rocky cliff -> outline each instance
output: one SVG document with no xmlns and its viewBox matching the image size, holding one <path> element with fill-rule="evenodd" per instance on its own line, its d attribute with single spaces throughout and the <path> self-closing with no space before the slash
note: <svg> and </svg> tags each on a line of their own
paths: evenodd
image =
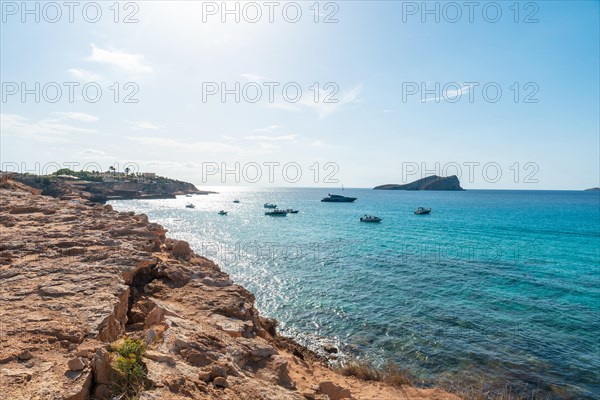
<svg viewBox="0 0 600 400">
<path fill-rule="evenodd" d="M 177 195 L 188 194 L 207 194 L 215 192 L 198 190 L 194 184 L 175 180 L 153 181 L 146 182 L 129 180 L 107 181 L 68 180 L 57 177 L 44 177 L 26 174 L 11 174 L 11 178 L 34 188 L 40 189 L 44 195 L 63 198 L 72 198 L 82 197 L 95 202 L 103 203 L 110 199 L 140 199 L 173 198 Z"/>
<path fill-rule="evenodd" d="M 62 200 L 44 196 L 23 184 L 4 179 L 0 183 L 0 397 L 13 400 L 108 399 L 115 394 L 116 359 L 113 344 L 126 337 L 143 342 L 147 347 L 143 355 L 144 387 L 138 398 L 147 400 L 199 399 L 457 399 L 451 395 L 436 389 L 397 388 L 377 382 L 367 382 L 339 375 L 329 369 L 313 353 L 276 334 L 275 321 L 261 317 L 255 308 L 253 295 L 235 283 L 211 261 L 194 253 L 186 242 L 170 240 L 162 226 L 149 222 L 146 216 L 113 211 L 110 205 L 96 204 L 80 198 Z"/>
<path fill-rule="evenodd" d="M 455 175 L 447 177 L 442 177 L 435 175 L 426 177 L 407 184 L 388 184 L 377 186 L 373 189 L 378 190 L 434 190 L 457 191 L 465 190 L 460 185 L 459 178 Z"/>
</svg>

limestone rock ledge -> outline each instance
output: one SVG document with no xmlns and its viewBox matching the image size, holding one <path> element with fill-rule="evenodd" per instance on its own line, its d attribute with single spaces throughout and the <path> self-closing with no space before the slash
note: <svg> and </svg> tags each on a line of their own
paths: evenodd
<svg viewBox="0 0 600 400">
<path fill-rule="evenodd" d="M 4 180 L 0 185 L 0 397 L 15 400 L 76 400 L 108 398 L 112 382 L 108 344 L 125 336 L 144 339 L 149 346 L 144 359 L 151 385 L 140 397 L 145 400 L 203 399 L 457 399 L 451 395 L 436 389 L 397 388 L 341 376 L 330 370 L 309 352 L 276 334 L 273 321 L 259 316 L 251 293 L 236 284 L 211 261 L 193 253 L 187 243 L 168 239 L 164 227 L 148 222 L 147 216 L 113 211 L 110 206 L 91 203 L 82 199 L 62 200 L 44 196 L 19 183 Z"/>
</svg>

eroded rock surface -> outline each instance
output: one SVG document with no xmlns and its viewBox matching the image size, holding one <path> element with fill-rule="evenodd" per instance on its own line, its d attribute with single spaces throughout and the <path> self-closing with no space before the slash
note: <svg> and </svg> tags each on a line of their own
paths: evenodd
<svg viewBox="0 0 600 400">
<path fill-rule="evenodd" d="M 387 399 L 413 398 L 450 399 L 454 397 L 438 390 L 423 391 L 411 388 L 396 389 L 379 383 L 366 383 L 334 373 L 294 343 L 275 335 L 274 321 L 259 316 L 251 293 L 236 284 L 211 261 L 193 253 L 187 243 L 167 239 L 165 229 L 148 221 L 147 216 L 115 212 L 111 207 L 92 203 L 81 199 L 61 200 L 40 195 L 23 185 L 9 181 L 0 183 L 0 394 L 3 399 L 107 399 L 112 389 L 110 343 L 125 336 L 144 340 L 148 345 L 144 360 L 148 370 L 149 388 L 142 393 L 141 399 L 324 399 L 330 398 Z"/>
</svg>

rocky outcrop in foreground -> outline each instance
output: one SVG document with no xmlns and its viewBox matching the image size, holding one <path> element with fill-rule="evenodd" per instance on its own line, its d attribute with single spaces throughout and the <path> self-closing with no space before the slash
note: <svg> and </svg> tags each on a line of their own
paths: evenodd
<svg viewBox="0 0 600 400">
<path fill-rule="evenodd" d="M 114 389 L 115 366 L 110 344 L 123 338 L 140 339 L 148 345 L 143 357 L 147 380 L 141 399 L 358 399 L 457 399 L 437 389 L 396 388 L 375 382 L 365 382 L 335 374 L 304 348 L 276 334 L 274 321 L 260 316 L 255 308 L 253 295 L 235 283 L 211 261 L 194 253 L 186 242 L 170 240 L 162 226 L 149 222 L 146 216 L 114 211 L 110 206 L 92 203 L 83 199 L 61 200 L 40 195 L 36 190 L 5 179 L 0 185 L 0 397 L 13 400 L 108 399 Z"/>
<path fill-rule="evenodd" d="M 389 184 L 377 186 L 373 189 L 378 190 L 427 190 L 450 191 L 460 191 L 464 190 L 460 185 L 459 178 L 455 175 L 447 177 L 441 177 L 436 175 L 432 175 L 407 184 Z"/>
</svg>

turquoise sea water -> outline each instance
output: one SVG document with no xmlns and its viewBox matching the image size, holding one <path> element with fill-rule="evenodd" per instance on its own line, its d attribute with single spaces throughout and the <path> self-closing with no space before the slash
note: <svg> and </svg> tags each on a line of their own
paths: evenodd
<svg viewBox="0 0 600 400">
<path fill-rule="evenodd" d="M 545 398 L 600 398 L 600 194 L 596 192 L 548 191 L 504 191 L 426 192 L 307 189 L 267 189 L 219 188 L 220 194 L 163 200 L 111 201 L 115 209 L 141 212 L 168 228 L 170 236 L 189 241 L 195 251 L 214 260 L 239 283 L 255 294 L 257 307 L 263 314 L 280 320 L 279 331 L 318 350 L 319 344 L 334 342 L 343 353 L 380 362 L 390 359 L 411 370 L 423 384 L 435 382 L 483 382 L 499 389 L 508 383 L 514 393 L 538 391 Z M 266 201 L 301 210 L 299 214 L 282 217 L 265 217 L 263 205 Z M 329 192 L 358 197 L 356 203 L 340 204 L 319 202 Z M 366 213 L 383 217 L 381 224 L 360 223 L 359 218 Z M 417 216 L 411 212 L 419 205 L 433 208 L 431 215 Z M 221 208 L 229 211 L 228 217 L 216 214 Z M 195 210 L 183 207 L 189 201 L 196 205 Z"/>
</svg>

